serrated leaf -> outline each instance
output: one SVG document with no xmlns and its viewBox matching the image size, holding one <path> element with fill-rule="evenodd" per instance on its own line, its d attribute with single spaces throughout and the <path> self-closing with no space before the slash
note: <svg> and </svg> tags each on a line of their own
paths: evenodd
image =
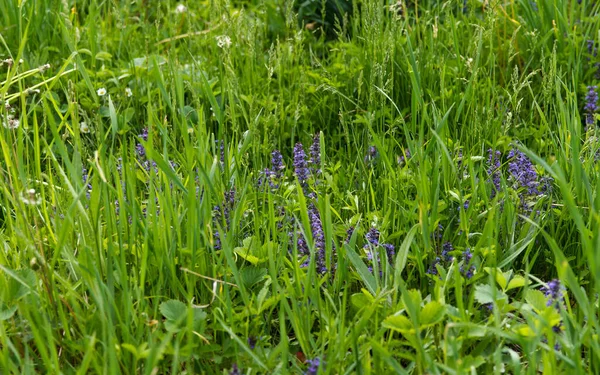
<svg viewBox="0 0 600 375">
<path fill-rule="evenodd" d="M 168 320 L 176 322 L 183 318 L 186 315 L 187 307 L 183 302 L 176 300 L 169 300 L 160 304 L 159 309 L 162 315 Z"/>
<path fill-rule="evenodd" d="M 485 284 L 475 286 L 475 293 L 474 297 L 477 302 L 481 304 L 487 304 L 496 302 L 498 300 L 502 300 L 506 299 L 506 296 L 501 290 L 493 288 L 492 286 Z"/>
<path fill-rule="evenodd" d="M 445 314 L 445 307 L 440 303 L 436 301 L 431 301 L 424 306 L 421 310 L 419 317 L 421 326 L 429 326 L 434 325 L 441 321 Z"/>
<path fill-rule="evenodd" d="M 518 275 L 514 277 L 509 281 L 508 285 L 505 290 L 507 291 L 513 289 L 517 288 L 522 287 L 526 284 L 526 279 L 523 277 Z"/>
<path fill-rule="evenodd" d="M 245 286 L 248 288 L 254 285 L 262 280 L 267 273 L 267 271 L 265 268 L 251 267 L 246 267 L 240 270 L 241 278 Z"/>
<path fill-rule="evenodd" d="M 538 312 L 545 310 L 547 306 L 547 299 L 541 291 L 537 290 L 528 290 L 525 296 L 525 299 L 529 305 L 531 305 Z"/>
<path fill-rule="evenodd" d="M 402 333 L 416 333 L 411 321 L 404 315 L 398 315 L 396 316 L 391 316 L 385 319 L 383 323 L 384 327 L 398 331 Z"/>
</svg>

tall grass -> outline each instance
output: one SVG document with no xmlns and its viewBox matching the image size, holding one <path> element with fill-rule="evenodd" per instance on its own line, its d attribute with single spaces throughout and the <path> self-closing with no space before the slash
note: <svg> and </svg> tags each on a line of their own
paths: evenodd
<svg viewBox="0 0 600 375">
<path fill-rule="evenodd" d="M 321 4 L 247 1 L 162 2 L 134 1 L 0 1 L 0 90 L 2 125 L 0 129 L 0 368 L 7 373 L 322 373 L 597 373 L 600 365 L 598 294 L 600 279 L 600 201 L 598 197 L 598 119 L 586 126 L 585 98 L 589 87 L 597 84 L 598 4 L 587 1 L 439 2 L 355 1 L 341 19 L 316 10 Z M 307 155 L 308 180 L 301 178 L 297 148 L 300 141 Z M 285 168 L 277 171 L 271 164 L 273 150 L 281 151 Z M 320 147 L 320 163 L 310 151 Z"/>
</svg>

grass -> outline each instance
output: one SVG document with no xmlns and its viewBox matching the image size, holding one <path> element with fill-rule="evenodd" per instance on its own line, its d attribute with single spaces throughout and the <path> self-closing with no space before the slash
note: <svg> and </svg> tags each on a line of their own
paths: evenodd
<svg viewBox="0 0 600 375">
<path fill-rule="evenodd" d="M 2 373 L 140 373 L 259 374 L 286 373 L 331 374 L 596 373 L 600 371 L 599 316 L 600 260 L 600 224 L 598 120 L 587 87 L 598 84 L 599 6 L 591 1 L 393 2 L 389 1 L 319 2 L 202 1 L 194 2 L 0 0 L 0 96 L 2 100 L 0 138 L 0 366 Z M 281 151 L 283 170 L 271 162 L 273 150 Z"/>
</svg>

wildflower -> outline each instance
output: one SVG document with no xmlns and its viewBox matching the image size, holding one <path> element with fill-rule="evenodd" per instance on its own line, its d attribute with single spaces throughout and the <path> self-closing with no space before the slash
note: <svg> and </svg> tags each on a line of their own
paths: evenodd
<svg viewBox="0 0 600 375">
<path fill-rule="evenodd" d="M 365 237 L 369 245 L 377 246 L 379 245 L 379 241 L 380 233 L 376 228 L 372 228 L 366 233 Z"/>
<path fill-rule="evenodd" d="M 248 345 L 252 350 L 254 349 L 257 342 L 257 341 L 256 337 L 252 336 L 249 336 L 247 340 Z"/>
<path fill-rule="evenodd" d="M 538 184 L 538 175 L 531 161 L 525 154 L 518 150 L 514 149 L 509 152 L 508 157 L 510 161 L 508 165 L 508 170 L 512 178 L 516 185 L 515 188 L 524 188 L 528 195 L 539 195 Z"/>
<path fill-rule="evenodd" d="M 217 42 L 217 46 L 224 49 L 230 47 L 232 43 L 230 37 L 225 35 L 221 35 L 216 37 Z"/>
<path fill-rule="evenodd" d="M 12 115 L 7 115 L 5 119 L 2 121 L 5 128 L 12 130 L 17 129 L 20 125 L 20 120 Z"/>
<path fill-rule="evenodd" d="M 429 268 L 426 272 L 427 274 L 434 275 L 438 275 L 437 265 L 440 264 L 441 260 L 440 257 L 436 257 Z"/>
<path fill-rule="evenodd" d="M 128 87 L 125 88 L 125 93 L 126 97 L 131 97 L 133 95 L 132 90 Z"/>
<path fill-rule="evenodd" d="M 84 167 L 82 169 L 82 181 L 86 188 L 86 195 L 87 199 L 90 199 L 90 191 L 92 190 L 92 186 L 89 180 L 88 170 Z"/>
<path fill-rule="evenodd" d="M 146 153 L 145 146 L 141 143 L 137 143 L 136 146 L 136 152 L 137 156 L 141 159 L 145 159 L 146 155 Z M 148 139 L 148 129 L 144 128 L 139 136 L 143 141 L 147 141 Z"/>
<path fill-rule="evenodd" d="M 364 159 L 364 162 L 368 165 L 366 166 L 371 166 L 375 161 L 378 158 L 379 154 L 377 148 L 374 146 L 370 146 Z"/>
<path fill-rule="evenodd" d="M 41 203 L 41 199 L 38 195 L 35 189 L 29 189 L 24 192 L 23 192 L 21 196 L 21 200 L 27 205 L 37 205 Z"/>
<path fill-rule="evenodd" d="M 309 171 L 306 160 L 306 155 L 304 151 L 302 143 L 297 143 L 294 148 L 294 163 L 295 173 L 301 186 L 306 189 L 309 176 Z"/>
<path fill-rule="evenodd" d="M 469 279 L 473 276 L 475 269 L 474 265 L 469 265 L 471 261 L 473 255 L 469 248 L 467 248 L 463 253 L 463 263 L 460 267 L 460 272 L 464 274 L 467 279 Z"/>
<path fill-rule="evenodd" d="M 86 134 L 90 132 L 90 131 L 89 127 L 85 121 L 81 121 L 79 125 L 80 131 L 82 133 L 86 133 Z"/>
<path fill-rule="evenodd" d="M 318 274 L 323 274 L 327 271 L 325 259 L 325 237 L 319 212 L 316 206 L 311 203 L 308 210 L 308 215 L 310 220 L 312 236 L 315 243 L 316 266 Z"/>
<path fill-rule="evenodd" d="M 313 174 L 317 175 L 321 173 L 320 167 L 321 163 L 321 157 L 320 138 L 320 134 L 318 131 L 314 136 L 312 144 L 309 149 L 310 153 L 310 162 L 312 165 Z"/>
<path fill-rule="evenodd" d="M 187 7 L 183 4 L 182 5 L 181 3 L 176 6 L 175 11 L 178 14 L 182 14 L 186 12 L 187 11 Z"/>
<path fill-rule="evenodd" d="M 595 123 L 594 113 L 598 111 L 598 93 L 596 92 L 597 86 L 587 86 L 587 93 L 585 97 L 585 104 L 584 108 L 586 119 L 586 125 L 591 125 Z"/>
<path fill-rule="evenodd" d="M 398 156 L 398 164 L 402 165 L 406 163 L 407 160 L 411 158 L 411 154 L 409 149 L 408 148 L 404 150 L 403 154 Z"/>
<path fill-rule="evenodd" d="M 106 95 L 107 91 L 106 89 L 102 87 L 97 90 L 97 95 L 101 97 L 105 95 Z"/>
<path fill-rule="evenodd" d="M 304 374 L 307 375 L 316 375 L 318 372 L 318 370 L 322 363 L 319 357 L 315 357 L 315 358 L 311 360 L 307 360 L 308 367 Z"/>
<path fill-rule="evenodd" d="M 346 243 L 350 243 L 350 241 L 355 229 L 353 226 L 351 226 L 347 229 L 346 234 L 345 244 Z"/>
<path fill-rule="evenodd" d="M 386 243 L 382 245 L 386 251 L 386 254 L 388 258 L 389 263 L 392 264 L 393 262 L 393 258 L 395 254 L 395 246 L 392 244 Z"/>
<path fill-rule="evenodd" d="M 597 49 L 595 46 L 595 41 L 590 39 L 586 41 L 587 50 L 589 54 L 590 55 L 594 57 L 598 56 L 597 55 Z M 590 59 L 588 56 L 588 60 Z"/>
<path fill-rule="evenodd" d="M 554 305 L 558 309 L 562 300 L 562 293 L 560 281 L 558 279 L 554 279 L 547 283 L 547 285 L 542 287 L 541 290 L 548 299 L 546 306 L 550 306 Z"/>
<path fill-rule="evenodd" d="M 453 245 L 448 241 L 446 241 L 442 246 L 442 252 L 441 254 L 444 261 L 451 261 L 452 259 L 452 255 L 451 257 L 450 252 L 454 251 Z"/>
<path fill-rule="evenodd" d="M 500 171 L 501 163 L 501 155 L 500 151 L 494 151 L 490 148 L 488 151 L 488 160 L 487 162 L 488 168 L 487 172 L 490 177 L 487 182 L 491 181 L 493 185 L 491 195 L 492 199 L 500 189 L 501 179 L 501 169 Z"/>
<path fill-rule="evenodd" d="M 241 375 L 241 373 L 236 363 L 234 363 L 230 372 L 230 375 Z"/>
<path fill-rule="evenodd" d="M 275 178 L 279 178 L 282 176 L 282 172 L 285 168 L 285 167 L 281 153 L 277 150 L 274 150 L 271 154 L 271 160 L 272 170 L 275 174 Z"/>
</svg>

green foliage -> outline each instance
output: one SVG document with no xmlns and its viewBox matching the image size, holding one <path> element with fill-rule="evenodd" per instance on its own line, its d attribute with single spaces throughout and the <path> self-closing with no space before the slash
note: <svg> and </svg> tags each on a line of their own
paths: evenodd
<svg viewBox="0 0 600 375">
<path fill-rule="evenodd" d="M 589 86 L 599 85 L 600 4 L 587 1 L 442 2 L 434 1 L 168 1 L 0 1 L 0 178 L 0 373 L 216 373 L 313 373 L 328 374 L 597 373 L 600 366 L 599 290 L 600 284 L 599 113 L 589 103 Z M 296 159 L 300 142 L 306 155 L 306 165 Z"/>
</svg>

